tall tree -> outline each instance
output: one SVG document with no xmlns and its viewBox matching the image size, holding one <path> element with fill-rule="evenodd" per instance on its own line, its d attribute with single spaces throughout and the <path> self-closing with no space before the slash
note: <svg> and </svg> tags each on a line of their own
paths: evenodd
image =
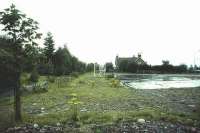
<svg viewBox="0 0 200 133">
<path fill-rule="evenodd" d="M 44 47 L 45 45 L 44 49 L 44 53 L 47 59 L 48 64 L 49 63 L 52 63 L 54 51 L 55 49 L 54 48 L 55 42 L 54 44 L 53 36 L 51 32 L 48 32 L 46 38 L 44 40 Z"/>
<path fill-rule="evenodd" d="M 54 60 L 55 70 L 55 74 L 58 75 L 62 75 L 71 73 L 72 69 L 72 57 L 67 47 L 68 46 L 64 46 L 64 48 L 59 48 L 55 53 Z"/>
<path fill-rule="evenodd" d="M 14 89 L 15 95 L 14 105 L 15 109 L 15 120 L 17 121 L 21 121 L 21 110 L 20 91 L 20 77 L 23 70 L 23 61 L 24 57 L 28 54 L 28 51 L 24 50 L 24 48 L 37 46 L 37 43 L 33 40 L 40 38 L 41 34 L 37 32 L 38 28 L 38 23 L 32 19 L 28 17 L 26 17 L 26 15 L 16 8 L 14 4 L 13 3 L 10 7 L 1 12 L 0 13 L 0 22 L 3 26 L 2 32 L 3 31 L 11 38 L 12 44 L 10 47 L 11 48 L 13 52 L 15 73 L 15 85 Z"/>
<path fill-rule="evenodd" d="M 113 63 L 112 62 L 108 62 L 105 64 L 106 72 L 113 72 L 114 70 Z"/>
</svg>

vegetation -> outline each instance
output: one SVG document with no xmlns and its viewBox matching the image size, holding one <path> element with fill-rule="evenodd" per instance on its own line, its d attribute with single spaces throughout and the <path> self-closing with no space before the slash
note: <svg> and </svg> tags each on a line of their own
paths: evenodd
<svg viewBox="0 0 200 133">
<path fill-rule="evenodd" d="M 114 71 L 114 67 L 112 63 L 113 62 L 109 62 L 105 64 L 106 72 L 113 72 Z"/>
<path fill-rule="evenodd" d="M 78 105 L 82 103 L 82 102 L 78 100 L 77 95 L 76 93 L 72 93 L 71 96 L 72 97 L 69 101 L 68 103 L 71 104 L 72 108 L 72 112 L 71 119 L 74 121 L 78 121 L 79 119 L 78 114 L 79 112 Z"/>
<path fill-rule="evenodd" d="M 20 95 L 21 81 L 22 73 L 31 73 L 30 78 L 30 82 L 37 82 L 39 77 L 38 73 L 41 75 L 64 75 L 69 74 L 73 72 L 83 73 L 86 69 L 86 65 L 75 57 L 71 55 L 66 46 L 64 48 L 60 48 L 54 52 L 55 48 L 54 49 L 55 42 L 54 42 L 52 33 L 48 32 L 44 42 L 44 48 L 40 48 L 36 42 L 37 39 L 40 39 L 42 34 L 37 32 L 38 28 L 38 22 L 28 17 L 23 13 L 19 10 L 12 4 L 11 6 L 0 13 L 0 23 L 2 27 L 2 32 L 5 36 L 2 35 L 0 38 L 0 70 L 1 74 L 0 79 L 0 85 L 1 91 L 9 91 L 9 88 L 15 88 L 15 121 L 21 121 L 21 108 Z"/>
<path fill-rule="evenodd" d="M 31 72 L 30 79 L 29 78 L 30 82 L 38 82 L 39 76 L 39 75 L 36 69 L 35 69 Z"/>
<path fill-rule="evenodd" d="M 123 72 L 140 73 L 186 73 L 191 72 L 188 69 L 187 65 L 183 64 L 177 65 L 179 66 L 175 66 L 171 64 L 170 64 L 168 60 L 164 60 L 162 61 L 162 65 L 153 65 L 155 66 L 147 65 L 138 65 L 134 62 L 126 61 L 128 60 L 124 60 L 122 61 L 121 61 L 118 67 L 119 67 L 118 70 L 119 72 Z"/>
<path fill-rule="evenodd" d="M 44 51 L 44 55 L 45 55 L 47 63 L 52 64 L 53 60 L 54 53 L 55 47 L 54 49 L 55 42 L 54 44 L 53 36 L 51 32 L 49 32 L 48 31 L 47 36 L 44 40 L 44 46 L 45 46 L 43 50 Z"/>
<path fill-rule="evenodd" d="M 22 124 L 31 123 L 55 125 L 57 123 L 67 124 L 71 122 L 78 123 L 83 127 L 88 124 L 100 124 L 115 123 L 128 120 L 135 121 L 139 118 L 143 118 L 147 120 L 167 121 L 172 122 L 178 122 L 195 126 L 199 123 L 199 107 L 196 107 L 200 97 L 199 89 L 193 88 L 189 94 L 187 89 L 182 89 L 178 91 L 170 90 L 162 90 L 158 91 L 154 90 L 150 92 L 146 90 L 142 91 L 123 87 L 118 79 L 116 79 L 113 73 L 114 69 L 113 64 L 109 62 L 105 64 L 106 72 L 110 72 L 103 77 L 99 76 L 93 77 L 91 73 L 84 73 L 93 71 L 95 65 L 95 70 L 99 70 L 99 65 L 92 63 L 87 64 L 81 61 L 76 57 L 72 55 L 66 46 L 55 49 L 55 43 L 52 33 L 48 32 L 44 40 L 44 48 L 39 47 L 36 40 L 41 38 L 42 33 L 38 33 L 38 22 L 28 17 L 20 11 L 13 5 L 0 13 L 0 22 L 4 35 L 0 36 L 0 93 L 4 91 L 10 92 L 9 88 L 14 88 L 14 99 L 10 99 L 6 96 L 0 99 L 0 105 L 5 108 L 14 105 L 14 115 L 16 122 L 22 122 Z M 163 61 L 162 65 L 153 66 L 143 65 L 137 65 L 133 62 L 123 61 L 119 65 L 119 72 L 130 72 L 135 73 L 139 72 L 170 73 L 184 73 L 188 72 L 187 66 L 183 64 L 178 66 L 173 66 L 167 61 Z M 29 93 L 22 93 L 24 86 L 33 87 L 33 91 Z M 183 106 L 179 102 L 186 102 L 186 98 L 191 99 L 195 101 L 195 105 L 188 103 Z M 0 113 L 0 118 L 9 124 L 14 124 L 6 120 L 9 116 L 4 116 L 5 113 Z M 184 110 L 188 106 L 193 108 L 190 110 Z M 177 105 L 182 107 L 177 109 Z M 12 121 L 13 119 L 13 114 L 11 113 Z M 180 112 L 180 109 L 184 111 L 186 112 Z M 174 97 L 178 99 L 173 100 Z M 22 102 L 23 107 L 20 106 Z M 173 102 L 177 100 L 178 102 Z"/>
<path fill-rule="evenodd" d="M 21 88 L 20 81 L 20 77 L 23 70 L 23 65 L 25 56 L 26 57 L 34 57 L 34 50 L 37 45 L 34 40 L 40 38 L 41 34 L 37 33 L 38 27 L 38 23 L 32 19 L 27 17 L 22 12 L 17 9 L 16 9 L 14 5 L 11 5 L 10 8 L 5 9 L 3 12 L 0 12 L 0 23 L 3 27 L 2 32 L 3 30 L 11 41 L 11 43 L 7 45 L 7 48 L 11 50 L 9 50 L 10 54 L 8 55 L 8 50 L 7 53 L 7 57 L 10 56 L 11 59 L 12 57 L 13 63 L 9 64 L 8 63 L 8 67 L 12 67 L 15 79 L 13 81 L 15 92 L 15 120 L 17 121 L 21 121 L 21 112 L 20 91 L 20 86 Z M 4 54 L 6 54 L 6 50 L 4 48 Z M 4 73 L 3 73 L 5 77 L 8 75 Z"/>
<path fill-rule="evenodd" d="M 85 74 L 75 78 L 66 85 L 66 86 L 58 88 L 57 83 L 55 82 L 50 84 L 48 92 L 44 93 L 31 94 L 27 95 L 23 95 L 22 99 L 23 107 L 23 123 L 36 123 L 40 125 L 49 124 L 55 125 L 58 121 L 63 124 L 73 121 L 79 122 L 82 127 L 86 126 L 87 124 L 98 123 L 100 124 L 111 123 L 122 121 L 135 121 L 139 118 L 142 118 L 146 120 L 166 121 L 174 123 L 179 122 L 191 125 L 195 125 L 196 121 L 199 121 L 198 111 L 194 112 L 185 112 L 179 109 L 176 109 L 178 104 L 174 105 L 176 107 L 172 107 L 173 104 L 169 104 L 168 98 L 173 98 L 182 99 L 184 95 L 184 97 L 192 97 L 198 101 L 199 97 L 199 89 L 194 89 L 190 94 L 185 92 L 189 89 L 173 90 L 167 90 L 169 91 L 162 90 L 161 92 L 157 91 L 156 94 L 164 94 L 167 96 L 159 97 L 154 95 L 154 90 L 151 94 L 147 91 L 139 91 L 126 88 L 119 86 L 116 87 L 111 85 L 112 81 L 118 81 L 112 78 L 108 80 L 104 78 L 94 77 L 90 74 Z M 41 77 L 40 80 L 45 80 L 45 77 Z M 91 86 L 93 81 L 95 84 L 92 88 Z M 186 106 L 182 105 L 187 108 L 187 103 Z M 44 113 L 43 111 L 42 108 L 44 108 Z"/>
</svg>

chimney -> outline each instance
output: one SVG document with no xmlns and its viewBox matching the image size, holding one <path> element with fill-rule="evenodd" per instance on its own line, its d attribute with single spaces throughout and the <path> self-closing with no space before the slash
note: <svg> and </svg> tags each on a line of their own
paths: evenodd
<svg viewBox="0 0 200 133">
<path fill-rule="evenodd" d="M 141 53 L 138 53 L 138 58 L 141 58 Z"/>
</svg>

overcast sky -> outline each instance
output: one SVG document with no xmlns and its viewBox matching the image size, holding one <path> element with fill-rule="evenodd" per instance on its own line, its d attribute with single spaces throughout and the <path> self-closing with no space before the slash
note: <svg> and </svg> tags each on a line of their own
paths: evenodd
<svg viewBox="0 0 200 133">
<path fill-rule="evenodd" d="M 44 35 L 49 31 L 53 33 L 56 44 L 56 47 L 62 46 L 66 44 L 73 55 L 77 56 L 81 60 L 87 62 L 97 62 L 102 64 L 106 62 L 114 62 L 116 55 L 127 57 L 135 55 L 140 51 L 145 61 L 150 64 L 161 64 L 161 60 L 168 60 L 173 64 L 177 65 L 178 64 L 185 63 L 189 65 L 194 63 L 194 57 L 197 64 L 200 64 L 200 51 L 198 51 L 200 48 L 200 0 L 130 0 L 0 0 L 0 10 L 9 7 L 12 2 L 17 6 L 17 8 L 40 23 L 40 30 Z"/>
</svg>

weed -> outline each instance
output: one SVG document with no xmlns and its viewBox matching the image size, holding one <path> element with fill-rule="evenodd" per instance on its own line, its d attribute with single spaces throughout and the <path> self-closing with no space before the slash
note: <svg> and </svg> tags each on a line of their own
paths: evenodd
<svg viewBox="0 0 200 133">
<path fill-rule="evenodd" d="M 80 101 L 79 100 L 77 97 L 77 94 L 76 93 L 72 93 L 71 95 L 72 97 L 68 103 L 71 104 L 72 108 L 72 114 L 71 119 L 74 121 L 78 121 L 79 120 L 78 115 L 78 109 L 79 111 L 78 106 L 78 105 L 83 103 Z"/>
</svg>

